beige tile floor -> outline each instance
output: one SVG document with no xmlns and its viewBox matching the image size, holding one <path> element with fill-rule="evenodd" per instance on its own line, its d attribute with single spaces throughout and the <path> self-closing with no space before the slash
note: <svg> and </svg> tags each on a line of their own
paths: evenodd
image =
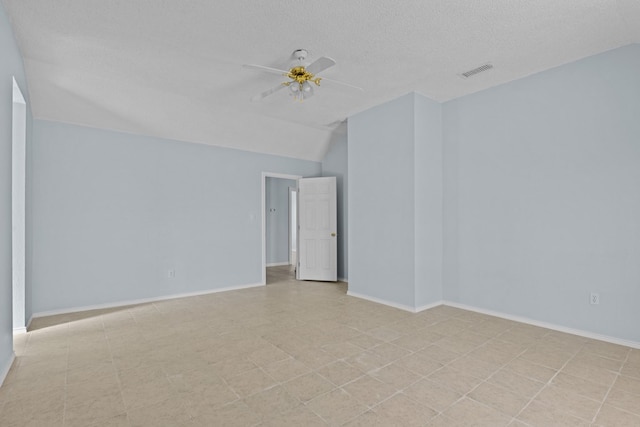
<svg viewBox="0 0 640 427">
<path fill-rule="evenodd" d="M 444 306 L 414 314 L 346 296 L 346 283 L 293 282 L 286 267 L 269 269 L 269 286 L 120 308 L 34 319 L 30 333 L 16 337 L 16 361 L 0 391 L 0 426 L 309 426 L 340 425 L 356 426 L 579 425 L 640 426 L 640 351 Z"/>
</svg>

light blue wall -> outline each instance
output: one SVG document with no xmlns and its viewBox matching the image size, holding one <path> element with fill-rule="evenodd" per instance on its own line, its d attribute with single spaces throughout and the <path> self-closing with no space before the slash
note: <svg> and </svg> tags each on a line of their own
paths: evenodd
<svg viewBox="0 0 640 427">
<path fill-rule="evenodd" d="M 267 177 L 265 189 L 266 196 L 266 259 L 267 265 L 272 264 L 289 263 L 289 187 L 297 188 L 297 182 L 294 180 Z"/>
<path fill-rule="evenodd" d="M 640 45 L 634 44 L 440 105 L 418 95 L 408 95 L 352 117 L 349 124 L 350 292 L 414 308 L 440 299 L 633 341 L 640 342 L 640 315 L 634 303 L 640 299 L 640 153 Z M 588 303 L 590 292 L 600 293 L 601 305 L 593 306 Z M 416 281 L 414 302 L 406 284 Z M 420 143 L 441 138 L 443 146 Z M 413 265 L 401 257 L 400 253 L 413 257 Z M 411 129 L 415 130 L 415 146 L 411 145 Z M 414 110 L 408 105 L 414 96 Z"/>
<path fill-rule="evenodd" d="M 348 184 L 349 222 L 349 292 L 355 293 L 406 306 L 413 307 L 415 298 L 414 285 L 414 170 L 413 166 L 414 146 L 414 98 L 412 93 L 350 117 L 348 123 L 348 162 L 349 180 Z"/>
<path fill-rule="evenodd" d="M 451 107 L 452 103 L 443 104 L 442 126 L 443 130 L 443 300 L 448 301 L 456 301 L 458 297 L 458 212 L 458 139 L 457 116 L 455 109 Z"/>
<path fill-rule="evenodd" d="M 418 94 L 412 93 L 349 118 L 348 134 L 349 208 L 349 255 L 350 269 L 349 292 L 413 309 L 442 301 L 442 190 L 442 114 L 441 105 Z"/>
<path fill-rule="evenodd" d="M 414 101 L 415 150 L 413 163 L 414 173 L 415 233 L 414 248 L 415 292 L 415 307 L 417 308 L 442 301 L 443 297 L 443 158 L 442 105 L 419 94 L 413 94 Z"/>
<path fill-rule="evenodd" d="M 11 248 L 12 244 L 11 207 L 12 133 L 12 119 L 13 77 L 15 77 L 28 104 L 29 100 L 23 65 L 18 47 L 14 39 L 4 7 L 0 3 L 0 151 L 0 300 L 0 382 L 4 379 L 3 375 L 8 370 L 13 353 L 12 284 L 12 267 Z M 27 145 L 31 142 L 31 113 L 27 108 Z"/>
<path fill-rule="evenodd" d="M 629 340 L 640 341 L 640 189 L 640 45 L 636 44 L 595 56 L 447 103 L 444 107 L 446 222 L 446 298 L 469 305 Z M 589 292 L 599 292 L 601 302 L 597 307 L 589 304 Z"/>
<path fill-rule="evenodd" d="M 37 120 L 34 124 L 33 166 L 31 173 L 33 197 L 32 237 L 35 243 L 32 253 L 33 309 L 34 313 L 260 283 L 262 279 L 261 262 L 261 188 L 262 172 L 274 172 L 305 176 L 319 176 L 320 163 L 147 137 Z M 168 270 L 175 270 L 175 278 L 168 278 Z"/>
<path fill-rule="evenodd" d="M 328 177 L 332 176 L 336 177 L 337 197 L 337 262 L 338 276 L 339 280 L 348 280 L 348 172 L 348 154 L 346 124 L 345 122 L 333 135 L 330 147 L 322 162 L 322 175 Z"/>
</svg>

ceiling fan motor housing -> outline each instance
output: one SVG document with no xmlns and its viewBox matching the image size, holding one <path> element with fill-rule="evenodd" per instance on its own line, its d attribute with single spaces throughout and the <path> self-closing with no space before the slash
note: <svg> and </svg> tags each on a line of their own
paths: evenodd
<svg viewBox="0 0 640 427">
<path fill-rule="evenodd" d="M 309 80 L 314 82 L 319 85 L 320 78 L 314 79 L 314 76 L 306 70 L 304 66 L 297 66 L 292 68 L 289 72 L 288 77 L 297 82 L 301 84 Z"/>
</svg>

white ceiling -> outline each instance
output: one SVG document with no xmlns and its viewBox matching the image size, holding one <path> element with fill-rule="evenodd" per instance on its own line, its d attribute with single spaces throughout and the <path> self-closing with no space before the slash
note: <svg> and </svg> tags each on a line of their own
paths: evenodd
<svg viewBox="0 0 640 427">
<path fill-rule="evenodd" d="M 24 58 L 32 110 L 35 117 L 102 128 L 321 161 L 338 123 L 353 114 L 414 90 L 441 102 L 640 40 L 640 0 L 316 0 L 259 1 L 255 0 L 3 0 Z M 312 98 L 302 103 L 293 102 L 285 89 L 258 103 L 248 101 L 254 95 L 283 81 L 281 77 L 241 68 L 245 62 L 287 69 L 291 52 L 299 48 L 309 49 L 311 61 L 321 56 L 331 56 L 338 64 L 320 75 L 360 86 L 366 90 L 362 93 L 324 82 Z M 465 80 L 458 74 L 489 62 L 496 68 Z"/>
</svg>

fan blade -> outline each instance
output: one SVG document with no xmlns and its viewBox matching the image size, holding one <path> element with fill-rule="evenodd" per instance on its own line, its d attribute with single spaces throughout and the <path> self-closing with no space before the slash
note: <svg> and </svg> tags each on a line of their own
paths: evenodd
<svg viewBox="0 0 640 427">
<path fill-rule="evenodd" d="M 285 84 L 280 84 L 277 86 L 272 88 L 252 97 L 251 100 L 252 102 L 256 102 L 261 100 L 270 95 L 286 87 Z"/>
<path fill-rule="evenodd" d="M 333 59 L 326 57 L 320 57 L 315 61 L 305 68 L 311 74 L 315 75 L 335 65 L 337 63 Z"/>
<path fill-rule="evenodd" d="M 324 78 L 321 78 L 321 82 L 324 81 L 330 82 L 332 84 L 336 84 L 341 85 L 346 87 L 364 92 L 364 89 L 360 87 L 336 80 L 331 79 L 322 77 Z"/>
<path fill-rule="evenodd" d="M 287 76 L 289 72 L 287 71 L 264 66 L 252 64 L 245 64 L 244 63 L 243 68 L 255 70 L 262 71 L 274 74 L 283 75 Z"/>
</svg>

